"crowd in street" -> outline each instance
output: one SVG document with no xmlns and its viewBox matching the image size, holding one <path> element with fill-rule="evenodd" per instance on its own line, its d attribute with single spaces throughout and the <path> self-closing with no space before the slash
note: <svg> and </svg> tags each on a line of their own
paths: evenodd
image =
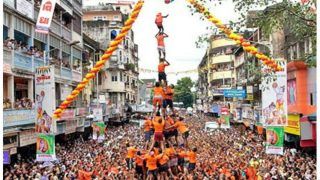
<svg viewBox="0 0 320 180">
<path fill-rule="evenodd" d="M 263 137 L 262 137 L 250 130 L 243 131 L 238 127 L 233 126 L 232 129 L 222 130 L 218 129 L 208 132 L 204 131 L 204 123 L 210 119 L 206 117 L 200 119 L 191 117 L 185 120 L 189 128 L 190 134 L 188 141 L 189 148 L 184 148 L 183 141 L 179 134 L 179 147 L 174 145 L 173 150 L 176 150 L 178 157 L 183 150 L 193 150 L 197 148 L 195 159 L 195 166 L 191 172 L 190 165 L 186 164 L 188 156 L 184 156 L 184 164 L 179 156 L 178 165 L 170 161 L 176 157 L 175 154 L 169 154 L 168 162 L 171 162 L 170 168 L 164 168 L 159 163 L 153 164 L 156 169 L 148 174 L 161 174 L 164 179 L 201 179 L 247 179 L 251 180 L 260 179 L 308 179 L 306 180 L 316 179 L 316 157 L 302 152 L 296 149 L 285 149 L 284 156 L 276 155 L 269 155 L 265 154 Z M 40 163 L 30 159 L 21 161 L 4 168 L 4 178 L 8 180 L 11 179 L 37 179 L 41 180 L 70 179 L 146 179 L 148 172 L 145 168 L 149 168 L 151 165 L 140 160 L 141 155 L 145 153 L 155 152 L 146 150 L 150 148 L 150 146 L 146 149 L 144 136 L 142 128 L 132 124 L 127 124 L 122 127 L 118 127 L 108 128 L 106 132 L 106 140 L 100 144 L 92 140 L 85 141 L 81 138 L 62 146 L 57 145 L 56 150 L 58 160 L 51 163 Z M 132 162 L 127 161 L 130 154 L 133 158 Z M 158 154 L 161 154 L 161 149 L 158 145 L 154 147 L 158 147 Z M 136 168 L 141 165 L 142 169 Z M 165 148 L 172 148 L 170 145 Z M 129 151 L 134 152 L 132 155 Z M 134 149 L 138 151 L 130 151 Z"/>
</svg>

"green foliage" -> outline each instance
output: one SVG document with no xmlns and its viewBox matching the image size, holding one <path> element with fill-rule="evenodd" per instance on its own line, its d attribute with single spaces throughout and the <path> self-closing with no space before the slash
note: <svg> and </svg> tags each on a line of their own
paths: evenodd
<svg viewBox="0 0 320 180">
<path fill-rule="evenodd" d="M 311 37 L 312 43 L 312 53 L 305 56 L 305 62 L 310 66 L 316 66 L 316 15 L 315 11 L 312 6 L 316 6 L 316 0 L 309 0 L 306 4 L 301 4 L 299 0 L 298 3 L 291 0 L 282 0 L 281 2 L 274 0 L 232 0 L 235 5 L 235 11 L 240 14 L 241 17 L 239 18 L 238 22 L 229 22 L 229 26 L 236 32 L 240 32 L 242 27 L 246 27 L 247 17 L 246 18 L 248 10 L 263 9 L 265 10 L 258 12 L 255 18 L 250 19 L 250 23 L 256 25 L 256 27 L 260 27 L 263 33 L 267 36 L 271 34 L 275 30 L 283 28 L 289 32 L 290 36 L 298 40 L 303 40 L 308 37 Z M 224 2 L 222 0 L 198 0 L 207 6 L 213 5 L 217 6 Z M 202 37 L 196 44 L 200 44 L 204 42 L 203 40 L 208 40 Z M 189 6 L 192 13 L 196 13 L 196 10 L 192 7 Z M 201 19 L 203 20 L 203 16 Z"/>
<path fill-rule="evenodd" d="M 191 89 L 194 85 L 194 83 L 189 77 L 185 77 L 178 80 L 176 85 L 174 89 L 175 89 L 174 97 L 174 101 L 177 102 L 183 102 L 185 107 L 192 107 L 192 106 L 194 99 L 194 95 L 191 91 Z"/>
</svg>

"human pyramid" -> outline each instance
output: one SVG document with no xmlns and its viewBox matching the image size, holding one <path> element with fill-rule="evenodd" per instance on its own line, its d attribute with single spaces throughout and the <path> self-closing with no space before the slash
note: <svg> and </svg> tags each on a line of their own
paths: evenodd
<svg viewBox="0 0 320 180">
<path fill-rule="evenodd" d="M 168 86 L 168 82 L 166 77 L 165 68 L 171 64 L 166 59 L 165 44 L 164 39 L 168 37 L 163 28 L 163 18 L 167 18 L 169 15 L 163 16 L 160 12 L 156 16 L 155 23 L 159 30 L 155 37 L 157 41 L 159 57 L 158 74 L 158 82 L 155 83 L 153 101 L 153 115 L 145 117 L 144 128 L 145 142 L 144 149 L 137 149 L 133 143 L 127 143 L 127 152 L 126 161 L 128 170 L 135 173 L 138 179 L 168 179 L 174 177 L 182 173 L 185 175 L 192 174 L 196 166 L 197 148 L 190 149 L 188 146 L 188 142 L 189 130 L 184 121 L 184 118 L 180 116 L 174 111 L 173 106 L 174 85 Z M 168 111 L 168 106 L 171 111 Z"/>
</svg>

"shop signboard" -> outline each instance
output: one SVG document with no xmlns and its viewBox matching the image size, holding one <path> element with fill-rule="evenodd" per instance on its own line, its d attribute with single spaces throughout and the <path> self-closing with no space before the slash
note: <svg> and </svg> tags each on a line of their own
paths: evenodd
<svg viewBox="0 0 320 180">
<path fill-rule="evenodd" d="M 19 146 L 21 147 L 36 143 L 36 134 L 34 129 L 29 129 L 31 130 L 25 130 L 19 133 Z"/>
<path fill-rule="evenodd" d="M 262 123 L 266 126 L 286 126 L 287 124 L 287 88 L 286 61 L 278 61 L 281 66 L 285 70 L 278 72 L 276 72 L 272 75 L 268 74 L 268 76 L 263 79 L 262 84 Z M 264 68 L 263 69 L 263 73 L 264 72 L 268 71 Z"/>
<path fill-rule="evenodd" d="M 93 108 L 92 108 L 94 119 L 93 117 L 93 121 L 103 121 L 103 119 L 102 108 L 100 107 L 95 107 Z"/>
<path fill-rule="evenodd" d="M 66 109 L 61 115 L 60 121 L 61 120 L 74 120 L 75 118 L 75 110 L 73 109 Z"/>
<path fill-rule="evenodd" d="M 267 141 L 266 146 L 266 154 L 276 154 L 283 155 L 284 135 L 284 128 L 282 127 L 276 126 L 278 127 L 272 126 L 274 127 L 268 126 L 266 130 L 266 137 Z"/>
<path fill-rule="evenodd" d="M 10 159 L 11 161 L 10 154 L 10 150 L 3 150 L 3 164 L 10 164 Z"/>
<path fill-rule="evenodd" d="M 16 7 L 17 11 L 21 13 L 27 17 L 31 19 L 35 18 L 34 17 L 34 7 L 32 3 L 26 0 L 16 0 Z"/>
<path fill-rule="evenodd" d="M 288 117 L 288 125 L 284 127 L 284 132 L 287 133 L 300 136 L 300 117 L 299 115 L 289 114 Z"/>
<path fill-rule="evenodd" d="M 81 116 L 85 116 L 87 113 L 87 108 L 83 107 L 79 108 L 77 108 L 77 110 L 76 115 Z"/>
<path fill-rule="evenodd" d="M 11 126 L 24 125 L 31 124 L 35 123 L 36 116 L 36 112 L 35 109 L 27 110 L 7 110 L 3 111 L 3 120 L 4 128 L 11 127 Z"/>
<path fill-rule="evenodd" d="M 66 121 L 66 127 L 65 134 L 68 134 L 76 132 L 77 124 L 77 120 L 73 120 L 69 121 Z"/>
<path fill-rule="evenodd" d="M 227 90 L 223 90 L 223 93 L 224 97 L 231 98 L 235 98 L 233 97 L 238 98 L 245 98 L 246 96 L 246 92 L 245 90 L 231 89 L 225 89 Z"/>
<path fill-rule="evenodd" d="M 81 127 L 85 125 L 84 124 L 85 118 L 79 118 L 77 121 L 77 127 Z"/>
<path fill-rule="evenodd" d="M 52 161 L 56 160 L 55 151 L 55 136 L 51 134 L 52 135 L 44 134 L 39 134 L 37 135 L 36 156 L 36 161 Z"/>
<path fill-rule="evenodd" d="M 54 120 L 53 119 L 53 113 L 56 107 L 55 106 L 55 87 L 54 72 L 54 68 L 51 66 L 44 66 L 46 67 L 42 67 L 36 68 L 35 79 L 36 112 L 37 112 L 36 121 L 36 132 L 39 133 L 54 133 L 56 129 L 56 125 Z"/>
<path fill-rule="evenodd" d="M 40 10 L 37 21 L 35 31 L 39 33 L 41 33 L 48 34 L 52 19 L 55 7 L 56 1 L 57 0 L 43 0 L 41 4 Z"/>
</svg>

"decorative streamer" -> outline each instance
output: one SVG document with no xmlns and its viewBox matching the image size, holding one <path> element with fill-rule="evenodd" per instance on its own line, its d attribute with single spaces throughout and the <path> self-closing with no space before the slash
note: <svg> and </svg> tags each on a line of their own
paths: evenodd
<svg viewBox="0 0 320 180">
<path fill-rule="evenodd" d="M 260 52 L 258 52 L 257 48 L 252 45 L 245 39 L 242 36 L 235 33 L 224 25 L 222 23 L 219 19 L 213 16 L 208 10 L 208 9 L 195 0 L 187 0 L 190 4 L 194 6 L 198 12 L 202 13 L 209 21 L 213 23 L 232 40 L 236 41 L 236 43 L 242 46 L 245 51 L 255 56 L 260 60 L 261 60 L 263 64 L 269 67 L 274 71 L 283 71 L 284 69 L 279 65 L 278 65 L 276 61 L 272 59 Z"/>
<path fill-rule="evenodd" d="M 122 27 L 121 31 L 113 41 L 111 41 L 109 47 L 101 58 L 91 70 L 83 79 L 66 99 L 66 100 L 62 102 L 58 109 L 56 109 L 53 116 L 55 119 L 59 119 L 61 117 L 61 113 L 74 101 L 79 94 L 85 87 L 91 79 L 95 77 L 97 72 L 104 66 L 106 61 L 110 58 L 112 54 L 118 47 L 118 46 L 122 41 L 132 27 L 133 24 L 137 18 L 144 4 L 144 0 L 139 0 L 136 4 L 130 16 L 126 22 L 125 21 L 124 27 Z"/>
</svg>

